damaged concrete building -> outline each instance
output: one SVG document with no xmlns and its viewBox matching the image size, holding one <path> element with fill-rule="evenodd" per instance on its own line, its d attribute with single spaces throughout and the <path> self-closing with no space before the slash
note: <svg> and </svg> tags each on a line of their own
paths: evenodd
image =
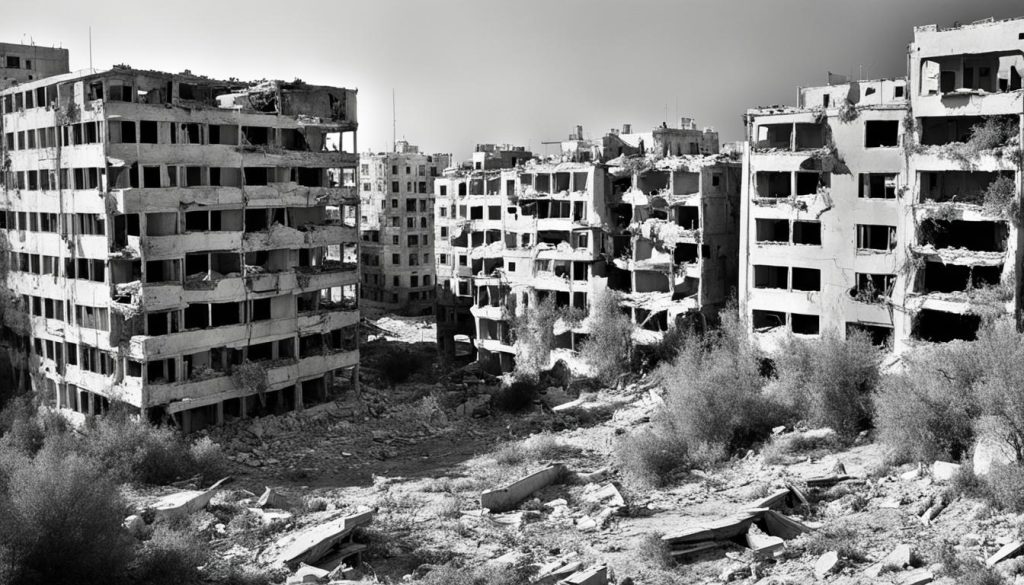
<svg viewBox="0 0 1024 585">
<path fill-rule="evenodd" d="M 740 275 L 741 307 L 756 335 L 790 332 L 800 335 L 817 335 L 826 330 L 863 329 L 882 339 L 891 335 L 896 322 L 889 299 L 901 289 L 906 276 L 900 273 L 904 236 L 899 224 L 904 162 L 901 141 L 907 106 L 907 81 L 902 79 L 858 82 L 800 89 L 798 107 L 754 108 L 747 113 L 749 147 L 744 159 L 743 224 L 740 253 L 745 265 Z"/>
<path fill-rule="evenodd" d="M 634 336 L 640 343 L 655 341 L 681 319 L 723 305 L 737 281 L 740 178 L 740 162 L 716 153 L 719 139 L 713 130 L 698 130 L 691 120 L 684 118 L 679 128 L 662 127 L 635 134 L 628 125 L 597 140 L 586 140 L 580 127 L 563 143 L 561 156 L 529 160 L 510 169 L 452 171 L 436 183 L 437 262 L 440 294 L 452 299 L 446 306 L 445 322 L 452 325 L 442 330 L 439 312 L 439 347 L 454 353 L 453 335 L 466 335 L 472 342 L 478 360 L 495 370 L 508 371 L 515 367 L 516 346 L 512 338 L 513 319 L 550 297 L 559 309 L 574 309 L 581 318 L 555 323 L 555 351 L 577 351 L 588 336 L 590 301 L 606 289 L 620 291 L 622 304 L 638 328 Z"/>
<path fill-rule="evenodd" d="M 854 330 L 866 331 L 877 344 L 888 343 L 897 351 L 915 342 L 974 338 L 983 317 L 1014 312 L 1019 284 L 1018 228 L 1021 185 L 1021 118 L 1024 107 L 1022 88 L 1024 19 L 988 21 L 939 30 L 935 25 L 916 28 L 908 56 L 909 74 L 905 79 L 847 82 L 799 90 L 799 106 L 758 108 L 747 111 L 748 147 L 744 160 L 741 307 L 755 336 L 770 347 L 784 333 L 813 336 L 832 330 L 843 336 Z"/>
<path fill-rule="evenodd" d="M 917 27 L 909 51 L 911 113 L 907 120 L 907 191 L 904 224 L 915 232 L 908 243 L 908 273 L 903 332 L 913 340 L 940 341 L 974 338 L 983 317 L 1019 311 L 1021 262 L 1019 234 L 1022 175 L 1022 121 L 1024 117 L 1024 40 L 1024 19 L 997 21 L 989 20 L 942 30 L 934 25 Z"/>
<path fill-rule="evenodd" d="M 19 84 L 0 93 L 5 168 L 1 219 L 9 254 L 4 279 L 17 302 L 22 320 L 4 319 L 30 342 L 33 387 L 55 407 L 79 414 L 100 413 L 116 400 L 154 421 L 172 421 L 187 432 L 224 419 L 297 408 L 326 395 L 339 374 L 355 375 L 358 364 L 358 194 L 356 190 L 356 92 L 348 89 L 272 81 L 253 84 L 117 67 L 108 71 L 65 74 Z"/>
<path fill-rule="evenodd" d="M 397 141 L 394 152 L 380 153 L 364 153 L 360 155 L 360 188 L 361 206 L 360 233 L 362 240 L 360 260 L 362 271 L 361 293 L 365 308 L 378 308 L 389 312 L 416 315 L 433 313 L 436 280 L 434 258 L 434 181 L 450 164 L 451 154 L 422 154 L 416 146 L 404 141 Z"/>
</svg>

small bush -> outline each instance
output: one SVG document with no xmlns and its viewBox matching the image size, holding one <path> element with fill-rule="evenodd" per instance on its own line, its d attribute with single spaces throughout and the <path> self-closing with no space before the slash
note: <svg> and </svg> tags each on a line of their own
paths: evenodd
<svg viewBox="0 0 1024 585">
<path fill-rule="evenodd" d="M 827 332 L 814 342 L 792 337 L 775 356 L 779 395 L 787 407 L 816 426 L 834 428 L 841 436 L 852 437 L 871 424 L 871 395 L 879 379 L 880 351 L 872 345 L 868 334 L 854 331 L 844 339 L 834 332 Z"/>
<path fill-rule="evenodd" d="M 105 584 L 118 581 L 124 574 L 132 547 L 131 541 L 121 529 L 124 505 L 116 486 L 107 479 L 96 462 L 76 454 L 63 453 L 52 447 L 44 447 L 33 461 L 24 459 L 2 473 L 9 478 L 6 499 L 0 489 L 0 510 L 3 527 L 0 531 L 0 556 L 6 561 L 0 571 L 0 581 L 14 583 L 81 584 Z"/>
<path fill-rule="evenodd" d="M 111 472 L 116 481 L 149 484 L 166 484 L 186 476 L 194 470 L 188 449 L 183 439 L 175 430 L 165 427 L 156 427 L 112 409 L 107 415 L 91 419 L 84 436 L 75 447 L 85 455 L 94 459 Z"/>
<path fill-rule="evenodd" d="M 868 559 L 857 543 L 860 539 L 859 535 L 853 529 L 843 526 L 827 526 L 821 530 L 811 533 L 804 544 L 804 551 L 813 556 L 818 556 L 829 551 L 836 551 L 839 557 L 854 562 L 862 562 Z"/>
<path fill-rule="evenodd" d="M 636 551 L 639 558 L 646 562 L 649 566 L 660 569 L 666 569 L 675 564 L 673 558 L 670 553 L 670 547 L 662 538 L 662 533 L 651 533 L 643 536 L 639 541 Z"/>
<path fill-rule="evenodd" d="M 680 437 L 670 434 L 664 435 L 651 430 L 644 430 L 620 439 L 616 446 L 614 455 L 616 463 L 627 483 L 642 488 L 656 488 L 666 485 L 677 471 L 687 468 L 691 463 L 688 444 Z"/>
<path fill-rule="evenodd" d="M 995 507 L 1016 513 L 1024 512 L 1024 467 L 1014 464 L 1004 464 L 994 463 L 984 481 L 990 501 Z"/>
<path fill-rule="evenodd" d="M 979 367 L 984 374 L 976 388 L 981 413 L 1015 450 L 1016 461 L 1024 463 L 1024 393 L 1019 391 L 1024 384 L 1024 334 L 1018 331 L 1013 318 L 1005 317 L 983 328 L 979 333 L 976 344 Z"/>
<path fill-rule="evenodd" d="M 762 454 L 765 463 L 771 465 L 788 464 L 795 455 L 811 456 L 818 456 L 836 450 L 842 446 L 842 442 L 834 435 L 823 436 L 807 435 L 800 433 L 791 433 L 773 437 L 762 450 Z"/>
<path fill-rule="evenodd" d="M 532 407 L 534 399 L 539 395 L 539 389 L 537 385 L 530 381 L 521 379 L 513 382 L 508 386 L 500 389 L 492 396 L 491 405 L 498 410 L 512 413 L 521 412 Z"/>
<path fill-rule="evenodd" d="M 1002 585 L 1007 582 L 999 573 L 973 557 L 959 553 L 951 542 L 944 541 L 935 548 L 929 556 L 931 561 L 941 564 L 940 575 L 950 578 L 959 585 Z"/>
<path fill-rule="evenodd" d="M 620 301 L 615 291 L 607 290 L 593 298 L 590 312 L 589 335 L 580 349 L 580 357 L 591 369 L 596 377 L 607 385 L 614 385 L 618 377 L 629 370 L 632 360 L 632 332 L 634 327 L 631 319 L 620 311 Z"/>
<path fill-rule="evenodd" d="M 189 448 L 189 455 L 196 471 L 200 474 L 203 481 L 207 483 L 212 483 L 228 475 L 228 460 L 220 445 L 214 442 L 208 437 L 202 437 L 193 443 Z"/>
<path fill-rule="evenodd" d="M 410 582 L 417 585 L 517 585 L 527 582 L 528 578 L 529 568 L 519 568 L 510 566 L 465 568 L 449 563 L 432 569 L 420 579 Z"/>
<path fill-rule="evenodd" d="M 894 463 L 917 461 L 926 462 L 937 460 L 958 461 L 967 453 L 974 441 L 976 420 L 981 410 L 973 389 L 982 374 L 974 345 L 966 343 L 935 345 L 916 355 L 906 355 L 904 371 L 885 375 L 872 399 L 878 439 L 887 447 L 889 460 Z"/>
<path fill-rule="evenodd" d="M 155 585 L 176 585 L 180 583 L 188 583 L 197 582 L 201 575 L 199 567 L 205 565 L 208 559 L 207 551 L 196 535 L 183 530 L 178 530 L 160 523 L 155 528 L 150 539 L 144 543 L 132 563 L 130 571 L 133 579 L 137 582 Z"/>
</svg>

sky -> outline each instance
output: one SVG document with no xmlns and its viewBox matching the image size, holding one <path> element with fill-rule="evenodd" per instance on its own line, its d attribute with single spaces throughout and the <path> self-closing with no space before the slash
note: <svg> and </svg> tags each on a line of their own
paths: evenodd
<svg viewBox="0 0 1024 585">
<path fill-rule="evenodd" d="M 358 88 L 359 150 L 385 151 L 393 147 L 393 91 L 396 135 L 428 152 L 447 152 L 465 160 L 477 143 L 509 143 L 531 147 L 536 154 L 555 153 L 557 147 L 541 143 L 566 139 L 577 123 L 583 125 L 585 138 L 598 137 L 629 122 L 638 131 L 686 116 L 719 130 L 722 142 L 744 139 L 742 116 L 747 107 L 795 103 L 799 86 L 824 85 L 828 71 L 867 78 L 905 76 L 907 44 L 912 41 L 913 26 L 1024 16 L 1021 0 L 350 0 L 155 1 L 151 0 L 3 0 L 0 40 L 69 48 L 72 71 L 89 67 L 89 27 L 92 31 L 92 63 L 97 69 L 123 63 L 136 68 L 201 74 L 216 78 L 304 80 L 309 83 Z"/>
</svg>

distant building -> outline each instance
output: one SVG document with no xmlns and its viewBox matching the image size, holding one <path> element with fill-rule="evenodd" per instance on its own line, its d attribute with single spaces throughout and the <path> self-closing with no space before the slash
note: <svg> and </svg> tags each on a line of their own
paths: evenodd
<svg viewBox="0 0 1024 585">
<path fill-rule="evenodd" d="M 436 279 L 433 259 L 434 241 L 434 181 L 450 164 L 451 154 L 421 154 L 416 146 L 399 140 L 395 152 L 360 154 L 361 239 L 362 281 L 361 295 L 366 307 L 374 307 L 391 312 L 416 315 L 433 312 Z"/>
<path fill-rule="evenodd" d="M 7 43 L 0 43 L 0 90 L 5 89 L 14 85 L 33 81 L 48 77 L 69 73 L 69 51 L 66 49 Z"/>
<path fill-rule="evenodd" d="M 713 312 L 724 304 L 737 283 L 740 176 L 740 161 L 718 154 L 717 132 L 699 129 L 687 118 L 676 128 L 661 127 L 635 134 L 628 126 L 597 141 L 583 140 L 581 127 L 562 147 L 561 159 L 528 161 L 506 169 L 451 171 L 436 182 L 437 266 L 439 286 L 438 338 L 440 351 L 451 360 L 456 351 L 455 335 L 471 342 L 478 360 L 495 370 L 508 371 L 515 367 L 516 347 L 511 335 L 512 319 L 549 297 L 558 308 L 577 308 L 581 321 L 556 323 L 555 350 L 577 351 L 590 333 L 587 318 L 593 297 L 608 288 L 619 292 L 623 308 L 637 326 L 633 338 L 641 343 L 654 343 L 667 331 L 706 311 Z"/>
</svg>

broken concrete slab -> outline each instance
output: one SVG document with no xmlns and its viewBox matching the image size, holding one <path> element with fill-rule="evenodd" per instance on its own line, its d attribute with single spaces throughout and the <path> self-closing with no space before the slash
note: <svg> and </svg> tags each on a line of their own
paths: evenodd
<svg viewBox="0 0 1024 585">
<path fill-rule="evenodd" d="M 935 481 L 951 481 L 961 469 L 961 465 L 943 461 L 934 461 L 932 468 L 932 476 Z"/>
<path fill-rule="evenodd" d="M 608 581 L 606 565 L 576 572 L 558 583 L 563 585 L 607 585 Z"/>
<path fill-rule="evenodd" d="M 815 563 L 814 568 L 815 575 L 819 580 L 838 570 L 839 560 L 838 553 L 835 551 L 830 551 L 821 555 Z"/>
<path fill-rule="evenodd" d="M 827 476 L 822 476 L 809 478 L 804 481 L 809 488 L 824 487 L 830 487 L 841 482 L 852 480 L 854 478 L 848 475 L 831 475 Z"/>
<path fill-rule="evenodd" d="M 892 551 L 880 560 L 869 567 L 864 571 L 866 575 L 872 578 L 878 578 L 884 569 L 889 568 L 894 568 L 900 570 L 910 566 L 912 561 L 912 550 L 910 544 L 900 544 Z"/>
<path fill-rule="evenodd" d="M 565 412 L 581 406 L 585 403 L 585 399 L 581 397 L 569 402 L 564 403 L 553 407 L 551 410 L 554 412 Z"/>
<path fill-rule="evenodd" d="M 261 523 L 264 527 L 269 527 L 286 524 L 293 518 L 293 513 L 283 510 L 250 508 L 248 510 L 254 515 L 260 519 Z"/>
<path fill-rule="evenodd" d="M 298 568 L 295 573 L 287 578 L 286 585 L 294 585 L 306 583 L 318 583 L 328 577 L 330 572 L 316 567 L 300 563 Z"/>
<path fill-rule="evenodd" d="M 154 515 L 155 520 L 171 520 L 189 515 L 206 507 L 220 488 L 232 479 L 228 477 L 215 483 L 208 490 L 189 490 L 168 495 L 161 498 L 150 507 Z"/>
<path fill-rule="evenodd" d="M 757 524 L 766 534 L 788 540 L 795 538 L 800 535 L 812 531 L 811 527 L 807 525 L 775 511 L 771 510 L 767 510 L 762 513 L 761 519 Z"/>
<path fill-rule="evenodd" d="M 753 508 L 772 508 L 780 506 L 792 495 L 791 489 L 781 489 L 775 491 L 767 496 L 756 501 L 752 505 Z"/>
<path fill-rule="evenodd" d="M 602 481 L 608 478 L 611 474 L 610 468 L 605 467 L 589 473 L 577 473 L 576 477 L 580 482 L 587 483 L 594 483 Z"/>
<path fill-rule="evenodd" d="M 273 488 L 266 487 L 265 490 L 258 500 L 256 508 L 271 508 L 285 510 L 290 508 L 290 503 L 288 498 Z"/>
<path fill-rule="evenodd" d="M 555 482 L 564 476 L 566 472 L 566 468 L 563 464 L 557 463 L 546 468 L 529 475 L 503 488 L 488 490 L 481 493 L 480 500 L 481 508 L 487 509 L 493 512 L 499 512 L 511 509 L 517 504 L 531 494 Z"/>
<path fill-rule="evenodd" d="M 708 541 L 695 544 L 675 547 L 668 553 L 674 558 L 679 558 L 697 554 L 724 546 L 731 541 Z"/>
<path fill-rule="evenodd" d="M 930 583 L 934 580 L 934 575 L 928 569 L 917 569 L 906 574 L 901 581 L 902 585 L 923 585 Z"/>
<path fill-rule="evenodd" d="M 1024 543 L 1017 541 L 1013 541 L 1003 546 L 995 553 L 986 560 L 986 565 L 992 567 L 998 563 L 1020 555 L 1024 552 Z"/>
<path fill-rule="evenodd" d="M 581 496 L 584 501 L 612 507 L 620 507 L 625 505 L 624 499 L 613 483 L 609 483 L 592 490 L 593 484 L 587 488 Z"/>
<path fill-rule="evenodd" d="M 730 540 L 746 533 L 751 525 L 760 517 L 761 513 L 753 513 L 749 512 L 702 524 L 681 531 L 664 535 L 661 540 L 671 545 L 695 544 L 707 541 L 713 541 Z"/>
<path fill-rule="evenodd" d="M 747 545 L 753 552 L 756 558 L 769 558 L 773 557 L 775 552 L 784 549 L 784 542 L 782 538 L 763 534 L 759 534 L 752 532 L 748 532 L 746 539 Z"/>
<path fill-rule="evenodd" d="M 309 564 L 314 563 L 323 557 L 338 545 L 350 538 L 355 528 L 368 524 L 372 521 L 373 511 L 369 511 L 358 514 L 336 518 L 310 526 L 282 537 L 264 552 L 261 557 L 261 562 L 265 565 L 295 567 L 301 562 Z"/>
</svg>

